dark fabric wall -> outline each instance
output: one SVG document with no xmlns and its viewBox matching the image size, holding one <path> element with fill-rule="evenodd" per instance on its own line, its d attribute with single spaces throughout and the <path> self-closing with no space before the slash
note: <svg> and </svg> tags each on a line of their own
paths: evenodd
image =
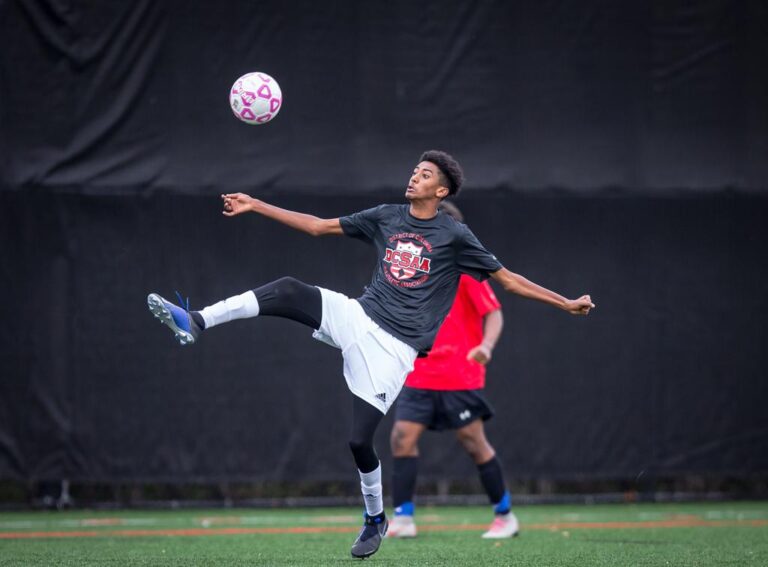
<svg viewBox="0 0 768 567">
<path fill-rule="evenodd" d="M 101 197 L 34 193 L 0 193 L 3 297 L 0 356 L 4 375 L 0 385 L 0 474 L 17 478 L 56 476 L 93 479 L 344 478 L 354 472 L 346 445 L 350 402 L 337 351 L 311 339 L 309 330 L 296 323 L 270 318 L 237 322 L 212 330 L 198 345 L 182 349 L 145 309 L 145 295 L 152 290 L 171 297 L 178 288 L 198 307 L 286 274 L 355 296 L 367 282 L 375 259 L 371 248 L 345 237 L 314 239 L 256 217 L 228 219 L 220 215 L 217 197 Z M 768 238 L 768 199 L 740 196 L 663 199 L 581 199 L 561 195 L 535 196 L 467 192 L 461 202 L 478 235 L 509 268 L 571 296 L 590 291 L 599 307 L 589 318 L 578 318 L 514 296 L 502 297 L 507 326 L 489 371 L 489 393 L 499 415 L 489 423 L 490 435 L 509 471 L 521 476 L 636 477 L 639 473 L 676 474 L 685 472 L 744 473 L 768 470 L 768 413 L 765 244 Z M 422 471 L 431 476 L 472 474 L 472 467 L 449 436 L 433 436 L 425 446 Z M 398 193 L 365 197 L 274 197 L 279 204 L 331 217 L 399 197 Z M 389 459 L 384 426 L 378 447 L 385 461 Z"/>
<path fill-rule="evenodd" d="M 350 401 L 338 352 L 313 340 L 300 324 L 266 318 L 237 322 L 213 331 L 196 347 L 181 349 L 145 309 L 146 293 L 182 291 L 198 307 L 287 274 L 355 296 L 369 279 L 374 251 L 346 238 L 313 239 L 256 217 L 227 219 L 220 215 L 219 193 L 245 189 L 286 207 L 332 218 L 383 202 L 400 202 L 408 174 L 422 150 L 435 147 L 453 152 L 466 168 L 468 187 L 458 201 L 475 233 L 508 267 L 568 296 L 591 292 L 599 307 L 589 318 L 575 318 L 518 297 L 502 297 L 507 325 L 489 372 L 489 394 L 499 414 L 487 426 L 508 472 L 521 477 L 612 478 L 699 473 L 743 475 L 768 472 L 768 331 L 765 323 L 768 228 L 768 10 L 763 2 L 582 2 L 234 1 L 225 3 L 12 1 L 0 0 L 0 439 L 0 479 L 150 480 L 353 479 L 347 440 Z M 280 80 L 286 102 L 273 124 L 250 128 L 231 117 L 226 94 L 237 76 L 256 69 Z M 474 468 L 448 436 L 427 436 L 422 471 L 430 477 L 474 475 Z M 388 466 L 387 426 L 379 431 L 379 452 Z"/>
<path fill-rule="evenodd" d="M 76 187 L 76 191 L 105 192 L 164 188 L 181 192 L 215 192 L 220 188 L 268 186 L 291 192 L 328 187 L 354 192 L 402 185 L 417 152 L 436 145 L 455 153 L 470 170 L 473 187 L 558 187 L 588 193 L 611 186 L 639 190 L 715 190 L 725 187 L 764 192 L 768 175 L 768 49 L 768 7 L 763 1 L 539 2 L 408 0 L 318 2 L 314 0 L 191 2 L 142 0 L 76 3 L 59 0 L 0 1 L 0 33 L 3 61 L 0 77 L 0 151 L 4 165 L 1 180 L 12 186 Z M 226 99 L 237 77 L 254 69 L 269 72 L 281 83 L 286 101 L 276 121 L 267 127 L 246 127 L 233 119 Z"/>
</svg>

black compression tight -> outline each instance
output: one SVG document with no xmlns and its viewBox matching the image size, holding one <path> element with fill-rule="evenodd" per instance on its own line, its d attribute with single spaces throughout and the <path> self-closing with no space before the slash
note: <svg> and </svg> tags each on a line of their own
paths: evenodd
<svg viewBox="0 0 768 567">
<path fill-rule="evenodd" d="M 304 283 L 292 277 L 284 277 L 253 290 L 259 304 L 259 315 L 283 317 L 296 321 L 316 329 L 320 327 L 322 316 L 322 297 L 319 289 Z"/>
<path fill-rule="evenodd" d="M 385 415 L 372 405 L 353 394 L 352 427 L 350 437 L 349 445 L 359 470 L 364 473 L 373 472 L 379 465 L 379 459 L 373 445 L 374 433 Z"/>
</svg>

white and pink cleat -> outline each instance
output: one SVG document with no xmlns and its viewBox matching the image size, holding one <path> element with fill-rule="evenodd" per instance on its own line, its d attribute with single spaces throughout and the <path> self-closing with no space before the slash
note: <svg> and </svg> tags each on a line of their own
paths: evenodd
<svg viewBox="0 0 768 567">
<path fill-rule="evenodd" d="M 510 538 L 519 534 L 519 523 L 514 513 L 509 512 L 506 514 L 496 516 L 488 530 L 482 536 L 482 538 L 489 539 L 497 539 Z"/>
<path fill-rule="evenodd" d="M 390 522 L 386 538 L 413 538 L 417 536 L 417 528 L 413 516 L 407 515 L 396 515 Z"/>
</svg>

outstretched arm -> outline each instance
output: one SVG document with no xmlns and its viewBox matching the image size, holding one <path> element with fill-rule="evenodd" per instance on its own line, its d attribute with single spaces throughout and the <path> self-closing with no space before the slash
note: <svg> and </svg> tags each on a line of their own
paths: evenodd
<svg viewBox="0 0 768 567">
<path fill-rule="evenodd" d="M 513 273 L 505 268 L 504 268 L 490 274 L 493 279 L 501 284 L 505 290 L 528 298 L 535 299 L 565 310 L 574 315 L 587 315 L 591 308 L 595 307 L 589 295 L 584 295 L 575 300 L 570 300 L 554 292 L 540 286 L 530 281 L 518 274 Z"/>
<path fill-rule="evenodd" d="M 500 336 L 503 326 L 503 317 L 500 309 L 497 309 L 483 316 L 483 339 L 481 343 L 470 350 L 467 355 L 467 360 L 474 360 L 480 364 L 485 365 L 492 359 L 492 352 Z"/>
<path fill-rule="evenodd" d="M 338 218 L 332 219 L 324 219 L 311 215 L 288 210 L 277 207 L 243 193 L 223 194 L 223 214 L 230 217 L 249 212 L 254 212 L 277 221 L 290 227 L 314 236 L 329 235 L 341 235 L 343 232 Z"/>
</svg>

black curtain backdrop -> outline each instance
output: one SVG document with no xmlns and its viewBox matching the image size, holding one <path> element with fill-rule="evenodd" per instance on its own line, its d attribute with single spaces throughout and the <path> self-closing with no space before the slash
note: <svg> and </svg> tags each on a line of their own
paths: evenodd
<svg viewBox="0 0 768 567">
<path fill-rule="evenodd" d="M 508 473 L 520 477 L 588 479 L 694 474 L 768 474 L 768 299 L 766 295 L 768 217 L 768 9 L 764 2 L 580 2 L 234 1 L 225 3 L 0 1 L 0 479 L 56 479 L 105 481 L 334 480 L 355 477 L 347 442 L 351 400 L 342 376 L 340 353 L 318 342 L 299 324 L 268 318 L 237 322 L 212 331 L 196 346 L 182 349 L 145 309 L 146 294 L 154 290 L 169 298 L 178 288 L 197 308 L 286 274 L 355 296 L 370 279 L 374 250 L 347 238 L 314 239 L 256 217 L 228 219 L 221 215 L 218 194 L 242 189 L 292 209 L 332 218 L 384 202 L 401 202 L 406 180 L 421 151 L 435 147 L 450 151 L 464 164 L 469 183 L 458 201 L 474 231 L 507 267 L 570 297 L 589 291 L 599 306 L 589 318 L 577 318 L 514 296 L 502 296 L 506 326 L 489 371 L 488 393 L 498 413 L 487 428 Z M 233 119 L 226 97 L 235 78 L 254 69 L 272 74 L 284 88 L 285 104 L 273 123 L 256 128 Z M 474 467 L 449 436 L 428 435 L 423 445 L 422 472 L 432 478 L 474 476 Z M 387 467 L 389 417 L 379 433 L 378 450 Z"/>
<path fill-rule="evenodd" d="M 61 0 L 0 1 L 0 35 L 4 61 L 0 76 L 3 184 L 13 187 L 70 187 L 77 192 L 140 192 L 154 187 L 187 193 L 215 193 L 222 188 L 272 187 L 288 192 L 332 188 L 351 193 L 402 185 L 417 152 L 435 145 L 455 153 L 469 169 L 472 187 L 534 188 L 559 187 L 585 194 L 615 187 L 642 191 L 739 189 L 764 193 L 768 169 L 768 40 L 768 5 L 762 1 L 657 2 L 567 1 L 536 2 L 407 0 L 318 2 L 314 0 L 191 2 L 143 0 L 74 3 Z M 258 69 L 277 77 L 286 98 L 278 119 L 267 128 L 247 127 L 233 119 L 226 99 L 236 77 Z"/>
</svg>

